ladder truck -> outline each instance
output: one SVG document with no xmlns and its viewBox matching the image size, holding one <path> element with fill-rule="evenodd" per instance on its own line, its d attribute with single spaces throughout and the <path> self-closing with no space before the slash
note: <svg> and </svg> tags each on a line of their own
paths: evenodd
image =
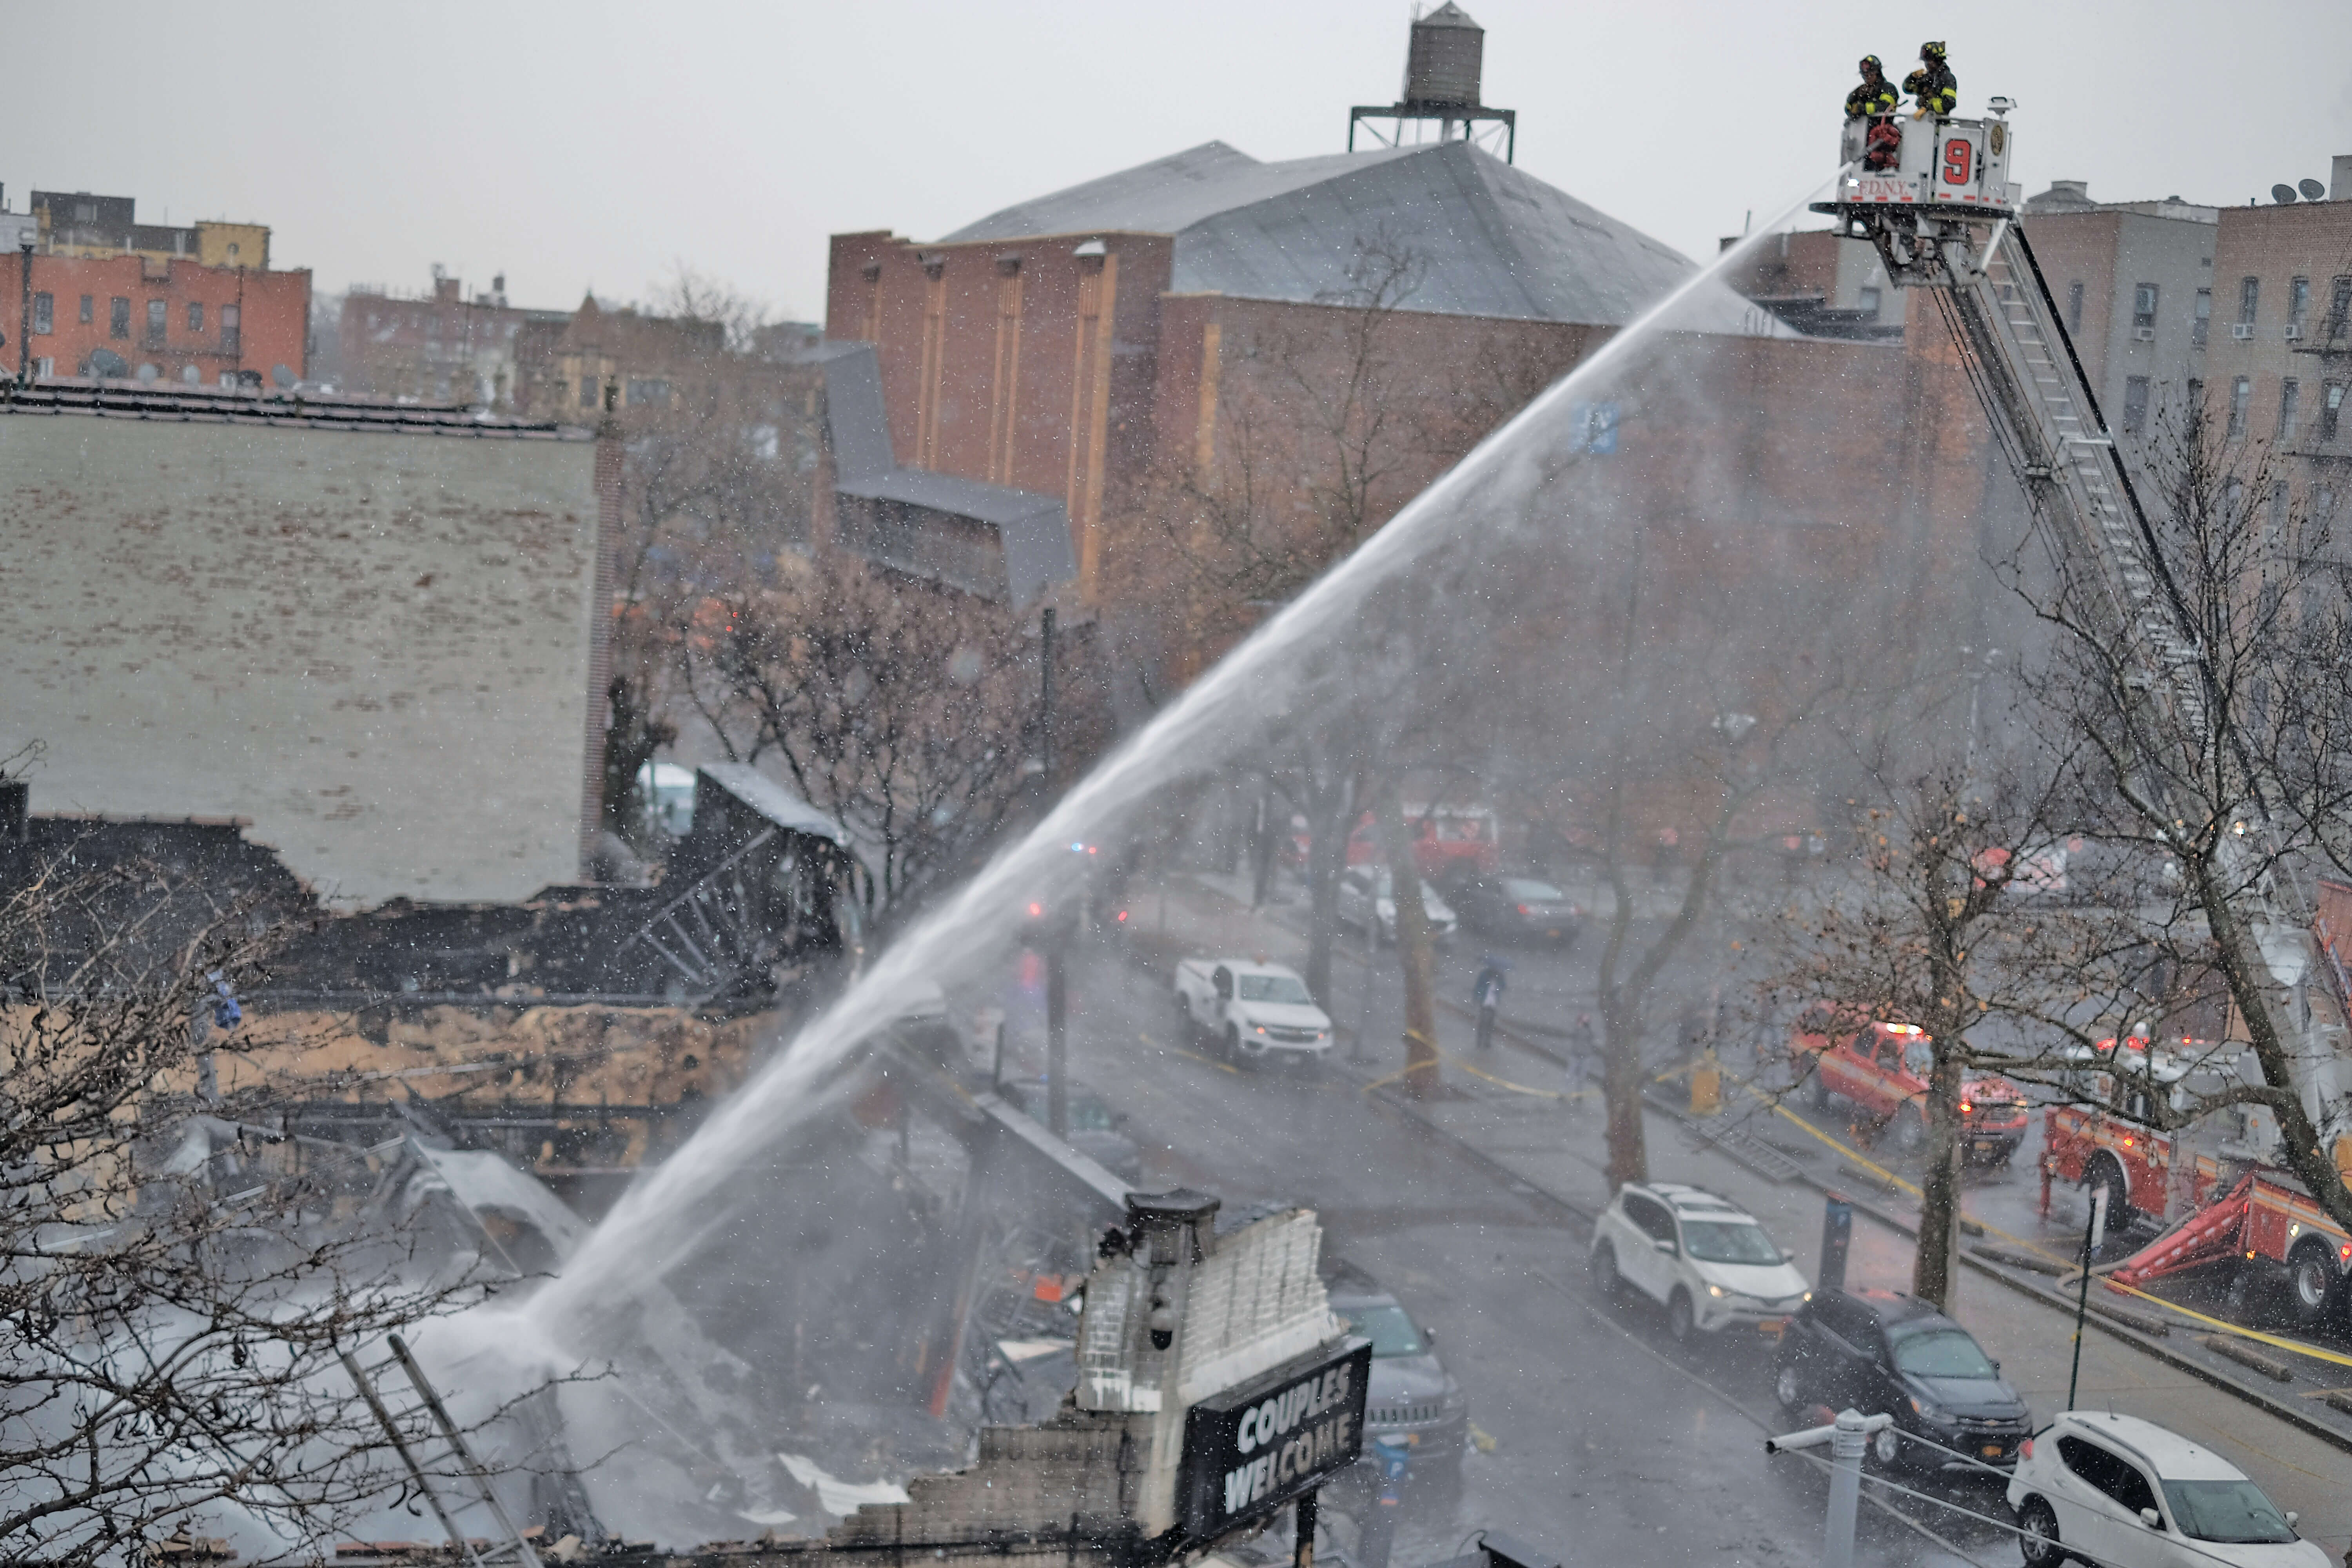
<svg viewBox="0 0 2352 1568">
<path fill-rule="evenodd" d="M 2005 457 L 2019 476 L 2061 592 L 2134 667 L 2153 728 L 2187 758 L 2209 749 L 2210 674 L 2185 605 L 2018 217 L 2022 188 L 2007 178 L 2016 152 L 2010 99 L 1992 98 L 1985 118 L 1885 116 L 1845 122 L 1836 194 L 1813 208 L 1838 217 L 1843 234 L 1870 240 L 1895 286 L 1932 290 Z M 2289 1314 L 2304 1327 L 2347 1310 L 2352 1286 L 2352 1240 L 2284 1164 L 2276 1141 L 2205 1190 L 2215 1196 L 2116 1273 L 2129 1284 L 2226 1259 L 2241 1265 L 2233 1299 L 2244 1300 L 2249 1281 L 2284 1283 Z M 2301 1106 L 2340 1167 L 2352 1151 L 2352 1101 L 2334 1038 L 2344 999 L 2324 991 L 2334 973 L 2314 941 L 2314 893 L 2285 865 L 2260 879 L 2238 875 L 2230 912 L 2248 935 L 2265 1014 L 2286 1047 Z M 2252 820 L 2252 840 L 2225 840 L 2224 852 L 2249 869 L 2270 825 Z"/>
</svg>

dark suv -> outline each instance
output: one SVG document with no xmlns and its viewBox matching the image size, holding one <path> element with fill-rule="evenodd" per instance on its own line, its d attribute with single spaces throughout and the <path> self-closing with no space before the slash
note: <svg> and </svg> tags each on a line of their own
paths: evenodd
<svg viewBox="0 0 2352 1568">
<path fill-rule="evenodd" d="M 1986 1465 L 2012 1468 L 2032 1426 L 2028 1408 L 1967 1331 L 1927 1303 L 1895 1291 L 1820 1291 L 1791 1319 L 1775 1362 L 1775 1394 L 1794 1418 L 1825 1421 L 1843 1409 L 1893 1415 L 1895 1426 L 1873 1438 L 1872 1457 L 1884 1466 L 1926 1470 L 1969 1468 L 1956 1454 Z M 1901 1439 L 1895 1429 L 1928 1439 L 1950 1453 Z"/>
<path fill-rule="evenodd" d="M 1322 1271 L 1332 1310 L 1373 1346 L 1363 1437 L 1368 1456 L 1374 1439 L 1385 1436 L 1402 1437 L 1409 1450 L 1408 1495 L 1451 1500 L 1460 1486 L 1462 1459 L 1468 1435 L 1467 1399 L 1435 1352 L 1433 1335 L 1370 1276 L 1343 1259 L 1325 1254 Z M 1374 1489 L 1380 1484 L 1367 1463 L 1354 1479 Z"/>
</svg>

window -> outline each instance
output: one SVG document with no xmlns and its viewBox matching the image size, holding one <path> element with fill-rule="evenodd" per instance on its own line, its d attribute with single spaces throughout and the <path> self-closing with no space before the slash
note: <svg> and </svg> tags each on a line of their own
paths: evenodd
<svg viewBox="0 0 2352 1568">
<path fill-rule="evenodd" d="M 2312 499 L 2312 517 L 2314 523 L 2324 528 L 2332 522 L 2336 499 L 2333 488 L 2326 484 L 2315 488 Z"/>
<path fill-rule="evenodd" d="M 1749 1223 L 1687 1218 L 1683 1221 L 1683 1240 L 1689 1256 L 1696 1261 L 1752 1266 L 1774 1266 L 1783 1261 L 1780 1250 L 1759 1226 Z"/>
<path fill-rule="evenodd" d="M 1429 1353 L 1415 1325 L 1404 1309 L 1398 1305 L 1374 1304 L 1337 1310 L 1354 1333 L 1370 1342 L 1374 1359 L 1416 1356 Z"/>
<path fill-rule="evenodd" d="M 98 208 L 95 203 L 77 203 L 75 208 L 75 222 L 87 224 L 95 223 L 98 218 Z"/>
<path fill-rule="evenodd" d="M 1241 1001 L 1259 1001 L 1278 1004 L 1312 1005 L 1313 998 L 1302 981 L 1288 975 L 1263 974 L 1245 974 L 1239 977 L 1238 992 Z"/>
<path fill-rule="evenodd" d="M 1881 289 L 1873 286 L 1862 288 L 1859 291 L 1859 307 L 1875 316 L 1881 309 L 1883 297 Z"/>
<path fill-rule="evenodd" d="M 89 325 L 94 321 L 94 303 L 93 295 L 84 294 L 79 297 L 78 320 L 80 324 Z"/>
<path fill-rule="evenodd" d="M 2085 292 L 2085 284 L 2080 280 L 2071 281 L 2068 287 L 2067 324 L 2070 333 L 2079 334 L 2082 328 Z"/>
<path fill-rule="evenodd" d="M 2191 1539 L 2230 1543 L 2287 1543 L 2298 1538 L 2272 1501 L 2251 1480 L 2164 1480 L 2163 1490 L 2176 1523 Z"/>
<path fill-rule="evenodd" d="M 2284 480 L 2276 480 L 2272 486 L 2269 509 L 2269 529 L 2273 534 L 2283 533 L 2287 521 L 2289 499 L 2289 484 Z"/>
<path fill-rule="evenodd" d="M 2145 428 L 2148 409 L 2151 379 L 2146 376 L 2133 376 L 2126 379 L 2123 413 L 2123 427 L 2126 433 L 2137 434 Z"/>
<path fill-rule="evenodd" d="M 2057 1447 L 2063 1462 L 2068 1469 L 2135 1515 L 2140 1508 L 2156 1508 L 2154 1490 L 2136 1466 L 2102 1447 L 2074 1436 L 2060 1436 Z"/>
<path fill-rule="evenodd" d="M 2251 395 L 2251 384 L 2247 377 L 2241 376 L 2234 379 L 2231 389 L 2227 433 L 2229 437 L 2236 437 L 2244 435 L 2246 416 Z"/>
<path fill-rule="evenodd" d="M 2282 381 L 2277 438 L 2282 445 L 2290 442 L 2294 437 L 2300 398 L 2300 387 L 2298 379 L 2288 377 Z"/>
<path fill-rule="evenodd" d="M 2290 280 L 2287 317 L 2290 329 L 2299 332 L 2306 321 L 2310 296 L 2309 279 L 2298 277 Z"/>
<path fill-rule="evenodd" d="M 442 321 L 436 316 L 427 318 L 425 324 L 425 336 L 429 340 L 437 342 L 441 336 Z"/>
<path fill-rule="evenodd" d="M 2343 335 L 2352 319 L 2352 277 L 2338 277 L 2332 280 L 2330 303 L 2325 335 L 2332 338 Z"/>
<path fill-rule="evenodd" d="M 151 347 L 162 346 L 166 339 L 168 318 L 168 301 L 158 299 L 147 301 L 144 345 Z"/>
<path fill-rule="evenodd" d="M 1974 1340 L 1963 1329 L 1936 1328 L 1892 1337 L 1892 1350 L 1896 1369 L 1923 1377 L 1991 1380 L 1999 1374 Z"/>
<path fill-rule="evenodd" d="M 2325 385 L 2320 413 L 2318 439 L 2324 442 L 2333 441 L 2337 437 L 2340 415 L 2346 394 L 2345 383 L 2332 382 Z"/>
<path fill-rule="evenodd" d="M 131 300 L 125 297 L 111 297 L 110 303 L 110 338 L 126 341 L 130 336 L 130 318 Z"/>
<path fill-rule="evenodd" d="M 2260 289 L 2260 280 L 2256 278 L 2249 277 L 2242 279 L 2240 292 L 2239 324 L 2250 326 L 2254 323 L 2258 310 Z"/>
<path fill-rule="evenodd" d="M 632 378 L 626 383 L 625 400 L 627 406 L 668 406 L 671 400 L 671 389 L 668 380 L 656 378 Z"/>
<path fill-rule="evenodd" d="M 2243 480 L 2232 478 L 2226 482 L 2224 493 L 2224 518 L 2234 521 L 2241 514 L 2244 493 Z"/>
<path fill-rule="evenodd" d="M 2193 319 L 2192 336 L 2193 346 L 2200 348 L 2206 346 L 2209 338 L 2213 294 L 2209 287 L 2196 291 Z"/>
<path fill-rule="evenodd" d="M 37 291 L 32 298 L 32 333 L 37 334 L 48 334 L 54 331 L 54 299 L 52 293 Z"/>
<path fill-rule="evenodd" d="M 1674 1222 L 1668 1210 L 1654 1200 L 1638 1194 L 1628 1193 L 1624 1195 L 1623 1205 L 1626 1217 L 1653 1240 L 1673 1240 L 1675 1237 Z"/>
<path fill-rule="evenodd" d="M 221 348 L 224 353 L 241 353 L 241 308 L 236 303 L 223 304 L 220 312 Z"/>
<path fill-rule="evenodd" d="M 2187 405 L 2192 421 L 2201 420 L 2203 414 L 2202 401 L 2204 395 L 2204 382 L 2199 378 L 2189 378 L 2187 384 Z"/>
<path fill-rule="evenodd" d="M 2136 330 L 2153 330 L 2156 323 L 2159 293 L 2158 286 L 2151 283 L 2139 283 L 2135 286 L 2133 325 Z"/>
<path fill-rule="evenodd" d="M 583 409 L 594 409 L 597 402 L 595 379 L 592 376 L 580 377 L 578 393 L 579 405 Z"/>
<path fill-rule="evenodd" d="M 201 302 L 191 301 L 186 305 L 186 331 L 193 335 L 201 335 L 205 329 L 205 305 Z"/>
</svg>

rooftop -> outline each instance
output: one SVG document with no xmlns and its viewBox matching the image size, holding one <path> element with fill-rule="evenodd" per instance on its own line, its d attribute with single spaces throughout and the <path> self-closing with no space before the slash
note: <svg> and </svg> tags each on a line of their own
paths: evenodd
<svg viewBox="0 0 2352 1568">
<path fill-rule="evenodd" d="M 1266 163 L 1215 142 L 1003 209 L 944 237 L 950 244 L 1129 233 L 1173 236 L 1175 243 L 1171 291 L 1309 302 L 1340 300 L 1354 287 L 1349 269 L 1370 241 L 1409 250 L 1425 259 L 1426 274 L 1403 308 L 1428 312 L 1622 325 L 1692 274 L 1696 264 L 1680 253 L 1466 142 L 1452 142 Z M 1705 331 L 1785 333 L 1726 286 L 1704 292 L 1692 324 Z"/>
<path fill-rule="evenodd" d="M 201 386 L 139 385 L 77 378 L 41 380 L 29 388 L 0 387 L 0 415 L 67 416 L 387 432 L 482 438 L 586 441 L 593 438 L 588 428 L 492 416 L 460 406 L 399 404 L 355 397 L 284 393 L 259 395 Z"/>
</svg>

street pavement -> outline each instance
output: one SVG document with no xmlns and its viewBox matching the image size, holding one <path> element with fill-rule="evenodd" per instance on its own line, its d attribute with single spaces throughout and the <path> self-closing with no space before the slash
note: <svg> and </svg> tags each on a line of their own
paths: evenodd
<svg viewBox="0 0 2352 1568">
<path fill-rule="evenodd" d="M 1607 1201 L 1598 1104 L 1563 1096 L 1557 1033 L 1591 1004 L 1591 941 L 1567 955 L 1516 949 L 1505 1018 L 1526 1043 L 1474 1054 L 1466 1015 L 1440 1016 L 1450 1098 L 1414 1106 L 1366 1089 L 1401 1067 L 1402 996 L 1392 956 L 1345 948 L 1327 1003 L 1357 1057 L 1318 1075 L 1231 1068 L 1179 1032 L 1157 960 L 1179 947 L 1298 960 L 1298 910 L 1248 910 L 1219 879 L 1133 890 L 1127 929 L 1143 952 L 1086 947 L 1071 963 L 1071 1070 L 1130 1117 L 1150 1182 L 1187 1183 L 1228 1199 L 1301 1201 L 1318 1208 L 1334 1247 L 1370 1270 L 1437 1332 L 1440 1352 L 1465 1385 L 1480 1441 L 1453 1517 L 1412 1518 L 1397 1545 L 1400 1565 L 1451 1555 L 1470 1530 L 1496 1528 L 1548 1545 L 1566 1560 L 1779 1563 L 1818 1560 L 1823 1489 L 1805 1460 L 1765 1458 L 1759 1439 L 1782 1420 L 1769 1395 L 1766 1348 L 1728 1344 L 1680 1352 L 1650 1312 L 1603 1307 L 1586 1288 L 1584 1214 Z M 2084 1342 L 2082 1404 L 2127 1410 L 2206 1441 L 2250 1473 L 2334 1555 L 2352 1545 L 2352 1456 L 2094 1328 Z M 1865 1509 L 1862 1557 L 1872 1563 L 2017 1563 L 2013 1536 L 1970 1515 L 2006 1516 L 1997 1484 L 1962 1481 L 1926 1488 L 1945 1504 L 1893 1499 L 1910 1522 Z M 1965 1270 L 1957 1310 L 2042 1416 L 2063 1404 L 2073 1324 L 2051 1307 Z M 1814 1186 L 1769 1182 L 1685 1136 L 1675 1118 L 1648 1118 L 1652 1174 L 1713 1187 L 1748 1205 L 1812 1271 L 1822 1202 Z M 2004 1228 L 2046 1239 L 2081 1222 L 2062 1193 L 2045 1226 L 2021 1154 L 2019 1173 L 1980 1180 L 1969 1195 Z M 1852 1281 L 1906 1288 L 1913 1257 L 1908 1237 L 1864 1219 L 1855 1226 Z M 1043 1068 L 1036 989 L 1014 975 L 1003 997 L 1014 1054 L 1027 1071 Z M 1440 995 L 1466 999 L 1480 948 L 1467 934 L 1441 960 Z M 1706 996 L 1689 976 L 1670 976 L 1664 1015 L 1684 996 Z"/>
</svg>

